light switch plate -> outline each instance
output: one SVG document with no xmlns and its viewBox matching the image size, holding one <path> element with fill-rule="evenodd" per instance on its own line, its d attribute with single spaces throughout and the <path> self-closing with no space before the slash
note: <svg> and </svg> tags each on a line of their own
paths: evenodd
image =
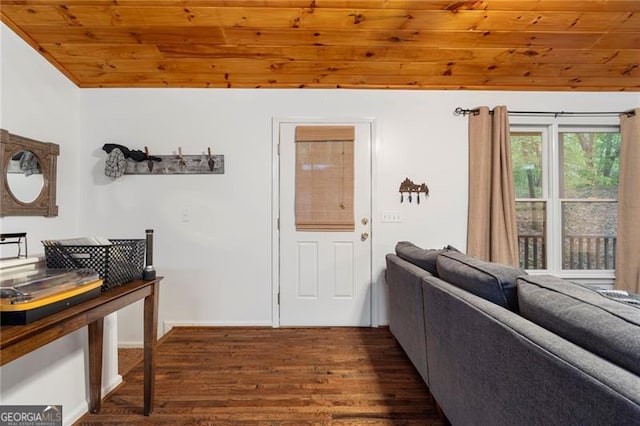
<svg viewBox="0 0 640 426">
<path fill-rule="evenodd" d="M 402 222 L 402 218 L 400 212 L 398 211 L 384 211 L 382 214 L 382 222 L 385 223 L 398 223 Z"/>
</svg>

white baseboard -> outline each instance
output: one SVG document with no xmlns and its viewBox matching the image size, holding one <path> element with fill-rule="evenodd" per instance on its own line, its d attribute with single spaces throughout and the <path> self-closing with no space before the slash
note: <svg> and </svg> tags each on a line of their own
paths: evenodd
<svg viewBox="0 0 640 426">
<path fill-rule="evenodd" d="M 206 327 L 271 327 L 272 325 L 271 321 L 258 322 L 254 321 L 175 321 L 167 320 L 163 322 L 163 334 L 165 334 L 174 327 L 185 326 Z"/>
<path fill-rule="evenodd" d="M 122 342 L 118 342 L 118 348 L 127 349 L 141 349 L 143 348 L 143 344 L 140 340 L 140 342 L 136 341 L 120 341 Z"/>
<path fill-rule="evenodd" d="M 130 341 L 118 342 L 118 349 L 141 349 L 145 346 L 142 344 L 142 340 L 132 340 L 134 341 Z"/>
<path fill-rule="evenodd" d="M 123 382 L 123 380 L 122 376 L 118 373 L 108 385 L 103 385 L 102 389 L 102 393 L 103 397 L 105 396 L 112 391 L 119 385 Z"/>
<path fill-rule="evenodd" d="M 89 405 L 87 401 L 84 401 L 76 406 L 76 407 L 70 410 L 65 406 L 63 409 L 63 425 L 71 425 L 78 421 L 81 417 L 88 413 Z M 103 398 L 120 384 L 122 383 L 122 376 L 118 374 L 119 375 L 114 376 L 110 383 L 102 386 L 102 396 Z"/>
<path fill-rule="evenodd" d="M 167 320 L 163 322 L 162 336 L 175 327 L 223 327 L 272 327 L 271 321 L 258 322 L 254 321 L 182 321 Z M 138 341 L 118 341 L 118 348 L 143 348 L 143 344 L 142 339 Z"/>
<path fill-rule="evenodd" d="M 71 425 L 78 421 L 80 418 L 88 412 L 89 407 L 87 402 L 83 402 L 70 411 L 67 407 L 63 407 L 63 425 Z"/>
</svg>

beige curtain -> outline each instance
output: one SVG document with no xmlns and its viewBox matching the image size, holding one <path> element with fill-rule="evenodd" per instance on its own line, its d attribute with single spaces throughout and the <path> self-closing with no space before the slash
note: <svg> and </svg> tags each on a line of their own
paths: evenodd
<svg viewBox="0 0 640 426">
<path fill-rule="evenodd" d="M 351 231 L 355 230 L 354 209 L 354 150 L 355 130 L 354 126 L 297 126 L 296 131 L 296 190 L 295 201 L 296 231 Z"/>
<path fill-rule="evenodd" d="M 486 260 L 518 266 L 519 261 L 515 207 L 515 193 L 513 180 L 508 112 L 506 106 L 497 106 L 492 112 L 486 107 L 479 108 L 478 113 L 471 114 L 469 118 L 469 199 L 467 249 L 468 254 Z"/>
<path fill-rule="evenodd" d="M 620 168 L 619 181 L 618 214 L 617 247 L 615 281 L 614 288 L 640 294 L 640 166 L 640 108 L 637 108 L 634 115 L 622 114 L 620 123 L 621 135 Z"/>
</svg>

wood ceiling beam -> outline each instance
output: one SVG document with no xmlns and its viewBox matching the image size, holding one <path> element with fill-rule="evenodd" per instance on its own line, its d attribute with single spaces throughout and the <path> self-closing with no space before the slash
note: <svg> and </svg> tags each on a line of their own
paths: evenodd
<svg viewBox="0 0 640 426">
<path fill-rule="evenodd" d="M 212 60 L 225 59 L 247 59 L 285 61 L 326 61 L 330 64 L 334 61 L 361 61 L 366 63 L 383 62 L 408 62 L 412 61 L 433 62 L 482 62 L 544 64 L 567 64 L 567 58 L 571 58 L 571 64 L 633 64 L 640 59 L 640 48 L 627 50 L 607 49 L 574 50 L 566 49 L 538 48 L 486 48 L 482 49 L 458 48 L 423 48 L 412 46 L 398 46 L 382 47 L 376 46 L 360 47 L 338 46 L 223 46 L 211 44 L 140 44 L 134 43 L 117 45 L 94 43 L 42 43 L 41 48 L 64 61 L 87 60 L 105 60 L 117 58 L 154 58 L 158 59 L 203 58 Z"/>
<path fill-rule="evenodd" d="M 530 77 L 506 77 L 494 78 L 483 76 L 464 76 L 460 77 L 444 76 L 431 77 L 419 76 L 354 76 L 320 75 L 313 77 L 308 75 L 280 74 L 277 78 L 257 80 L 255 74 L 243 74 L 229 75 L 214 73 L 179 75 L 168 73 L 157 75 L 130 73 L 95 72 L 80 75 L 82 80 L 91 82 L 80 87 L 120 87 L 122 81 L 136 81 L 136 87 L 184 87 L 269 88 L 372 88 L 437 89 L 532 90 L 577 90 L 610 91 L 640 90 L 640 84 L 633 86 L 620 85 L 620 78 L 586 78 L 548 77 L 542 82 Z"/>
<path fill-rule="evenodd" d="M 298 29 L 325 30 L 330 29 L 444 31 L 467 30 L 488 31 L 529 31 L 601 32 L 605 29 L 616 32 L 638 32 L 640 27 L 640 15 L 629 12 L 580 12 L 466 11 L 455 13 L 440 10 L 436 11 L 381 9 L 322 9 L 311 11 L 307 9 L 281 8 L 202 7 L 198 6 L 183 7 L 169 6 L 96 6 L 70 5 L 65 3 L 52 5 L 3 5 L 17 25 L 108 27 L 152 27 L 205 26 L 259 29 Z"/>
<path fill-rule="evenodd" d="M 68 69 L 76 75 L 81 75 L 93 72 L 126 73 L 134 74 L 141 69 L 147 70 L 151 75 L 155 73 L 181 75 L 214 73 L 229 74 L 252 74 L 256 80 L 277 79 L 280 75 L 361 76 L 409 76 L 436 77 L 443 76 L 456 78 L 481 75 L 488 78 L 520 77 L 546 79 L 550 77 L 560 77 L 585 79 L 606 76 L 610 79 L 619 79 L 618 84 L 640 85 L 640 66 L 623 64 L 617 65 L 608 64 L 602 65 L 580 64 L 521 64 L 505 66 L 494 63 L 453 63 L 446 65 L 440 63 L 418 62 L 392 62 L 365 64 L 358 62 L 334 62 L 331 66 L 324 62 L 309 61 L 282 62 L 266 60 L 211 60 L 205 59 L 171 60 L 137 59 L 112 59 L 104 61 L 82 60 L 74 62 Z"/>
<path fill-rule="evenodd" d="M 436 0 L 154 0 L 155 4 L 167 7 L 171 6 L 188 7 L 192 6 L 215 7 L 259 7 L 282 8 L 303 8 L 317 10 L 327 8 L 386 9 L 402 9 L 435 11 L 444 10 L 454 13 L 466 10 L 515 11 L 543 11 L 570 12 L 574 11 L 591 12 L 640 12 L 640 2 L 633 0 L 596 0 L 584 1 L 550 0 L 512 0 L 468 1 Z M 66 0 L 61 3 L 71 6 L 110 6 L 114 5 L 114 0 Z M 3 5 L 25 5 L 30 6 L 60 4 L 61 0 L 2 0 Z M 149 0 L 116 0 L 118 5 L 125 6 L 145 6 L 149 4 Z"/>
<path fill-rule="evenodd" d="M 534 48 L 587 49 L 592 47 L 601 48 L 614 48 L 621 46 L 637 50 L 640 33 L 621 33 L 605 38 L 600 46 L 594 46 L 604 37 L 603 33 L 500 32 L 464 31 L 423 31 L 419 32 L 402 30 L 384 31 L 336 30 L 332 31 L 294 30 L 275 30 L 269 29 L 258 31 L 240 28 L 228 28 L 223 31 L 217 28 L 205 27 L 124 28 L 86 27 L 72 27 L 68 28 L 22 25 L 22 30 L 28 33 L 37 43 L 44 43 L 56 40 L 67 43 L 100 43 L 181 44 L 208 44 L 250 46 L 397 46 L 463 48 L 510 48 L 516 46 L 524 46 Z"/>
</svg>

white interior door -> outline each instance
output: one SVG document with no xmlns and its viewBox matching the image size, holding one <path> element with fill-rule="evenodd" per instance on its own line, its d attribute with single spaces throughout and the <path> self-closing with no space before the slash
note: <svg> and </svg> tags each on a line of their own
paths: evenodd
<svg viewBox="0 0 640 426">
<path fill-rule="evenodd" d="M 306 123 L 280 122 L 279 127 L 279 210 L 280 226 L 279 237 L 280 303 L 280 326 L 371 326 L 371 320 L 371 216 L 371 122 L 349 123 Z M 355 130 L 353 146 L 354 170 L 353 174 L 354 186 L 353 197 L 354 229 L 349 231 L 304 231 L 296 230 L 295 204 L 296 200 L 296 157 L 295 136 L 296 126 L 329 125 L 353 126 Z"/>
</svg>

